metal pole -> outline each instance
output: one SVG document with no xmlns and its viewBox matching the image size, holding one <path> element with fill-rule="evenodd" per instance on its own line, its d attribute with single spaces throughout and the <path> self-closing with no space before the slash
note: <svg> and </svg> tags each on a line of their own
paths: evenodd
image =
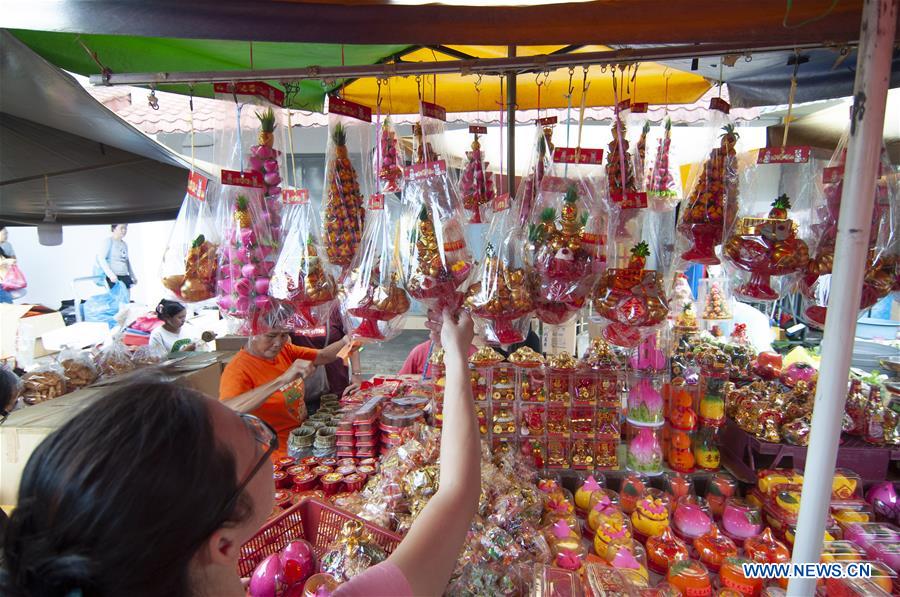
<svg viewBox="0 0 900 597">
<path fill-rule="evenodd" d="M 507 189 L 511 197 L 515 197 L 515 144 L 516 114 L 517 76 L 515 72 L 510 72 L 506 74 L 507 82 L 507 112 L 508 118 L 507 141 L 508 145 L 507 149 L 508 177 Z M 512 58 L 516 56 L 516 46 L 511 44 L 508 48 L 508 57 Z"/>
<path fill-rule="evenodd" d="M 850 134 L 839 218 L 830 295 L 822 347 L 822 354 L 795 541 L 792 562 L 797 563 L 818 563 L 821 556 L 825 521 L 831 499 L 832 483 L 847 392 L 848 377 L 867 255 L 877 178 L 880 164 L 885 111 L 898 6 L 899 0 L 864 0 Z M 794 596 L 814 595 L 817 579 L 809 578 L 789 580 L 788 594 Z"/>
<path fill-rule="evenodd" d="M 185 72 L 107 73 L 89 76 L 92 85 L 163 85 L 168 84 L 255 81 L 261 80 L 278 81 L 322 80 L 335 81 L 351 78 L 379 77 L 383 78 L 446 73 L 481 74 L 504 74 L 512 72 L 541 72 L 574 66 L 609 64 L 625 64 L 735 54 L 756 53 L 825 47 L 824 43 L 794 45 L 776 44 L 766 45 L 728 44 L 688 45 L 636 48 L 626 48 L 596 52 L 505 57 L 489 59 L 438 61 L 434 62 L 398 62 L 387 64 L 353 65 L 328 67 L 311 66 L 300 68 Z"/>
</svg>

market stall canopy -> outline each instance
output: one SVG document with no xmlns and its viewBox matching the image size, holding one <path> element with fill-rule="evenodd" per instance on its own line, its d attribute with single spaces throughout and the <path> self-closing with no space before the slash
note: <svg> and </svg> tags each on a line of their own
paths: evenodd
<svg viewBox="0 0 900 597">
<path fill-rule="evenodd" d="M 46 31 L 264 42 L 296 42 L 378 44 L 447 44 L 538 45 L 543 44 L 724 43 L 839 43 L 858 39 L 863 0 L 806 0 L 798 3 L 783 0 L 681 1 L 663 0 L 539 2 L 467 1 L 428 2 L 403 0 L 324 0 L 290 1 L 276 0 L 193 2 L 188 5 L 174 2 L 124 2 L 120 0 L 69 1 L 47 0 L 5 0 L 1 27 Z"/>
<path fill-rule="evenodd" d="M 54 221 L 59 224 L 79 224 L 146 221 L 174 217 L 183 199 L 188 165 L 180 158 L 121 119 L 89 95 L 73 78 L 42 59 L 6 31 L 0 31 L 0 44 L 3 48 L 0 69 L 3 85 L 0 102 L 0 222 L 8 224 L 38 224 L 45 221 Z"/>
</svg>

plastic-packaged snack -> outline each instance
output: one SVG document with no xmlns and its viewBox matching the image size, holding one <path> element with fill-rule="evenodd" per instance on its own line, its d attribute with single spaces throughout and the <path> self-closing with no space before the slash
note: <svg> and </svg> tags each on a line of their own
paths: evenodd
<svg viewBox="0 0 900 597">
<path fill-rule="evenodd" d="M 399 250 L 399 224 L 390 216 L 400 210 L 394 198 L 377 195 L 370 202 L 362 242 L 354 260 L 343 281 L 344 293 L 341 303 L 341 310 L 353 338 L 361 342 L 390 340 L 402 331 L 406 313 L 410 306 L 410 298 L 401 283 L 402 265 L 397 254 Z"/>
<path fill-rule="evenodd" d="M 484 160 L 479 141 L 479 134 L 487 134 L 487 127 L 471 125 L 468 130 L 475 136 L 471 146 L 471 151 L 466 152 L 467 160 L 459 181 L 459 192 L 465 211 L 472 213 L 468 223 L 482 223 L 482 208 L 493 201 L 496 195 L 494 176 L 488 169 L 489 163 Z"/>
<path fill-rule="evenodd" d="M 654 159 L 647 175 L 646 187 L 649 209 L 656 211 L 665 211 L 673 209 L 681 199 L 681 185 L 677 169 L 672 169 L 670 165 L 671 137 L 671 119 L 667 116 L 665 121 L 663 137 L 659 140 Z"/>
<path fill-rule="evenodd" d="M 61 365 L 55 362 L 49 362 L 37 366 L 22 377 L 22 390 L 21 394 L 25 403 L 32 405 L 57 398 L 67 393 L 67 389 L 65 371 Z"/>
<path fill-rule="evenodd" d="M 277 246 L 272 236 L 266 209 L 266 201 L 258 184 L 258 177 L 250 173 L 241 174 L 237 172 L 223 170 L 221 203 L 227 218 L 223 223 L 224 232 L 217 283 L 217 303 L 223 316 L 235 322 L 242 332 L 253 333 L 254 321 L 271 309 L 271 299 L 269 295 L 270 276 L 275 263 Z"/>
<path fill-rule="evenodd" d="M 601 197 L 604 182 L 597 167 L 602 161 L 602 150 L 567 148 L 555 148 L 552 171 L 542 179 L 529 228 L 529 242 L 534 251 L 532 258 L 538 289 L 534 296 L 537 316 L 545 323 L 556 325 L 564 323 L 570 319 L 582 308 L 595 281 L 605 264 L 604 248 L 608 221 Z"/>
<path fill-rule="evenodd" d="M 326 152 L 325 198 L 323 202 L 324 214 L 324 240 L 328 262 L 343 269 L 351 265 L 362 237 L 365 214 L 364 198 L 372 192 L 370 171 L 373 127 L 371 123 L 371 109 L 339 98 L 329 97 L 329 134 Z"/>
<path fill-rule="evenodd" d="M 516 221 L 516 213 L 508 207 L 508 198 L 500 207 L 501 200 L 494 201 L 494 214 L 486 239 L 485 252 L 475 272 L 474 283 L 469 289 L 465 304 L 482 324 L 485 339 L 492 344 L 507 345 L 523 342 L 527 334 L 533 305 L 531 283 L 534 278 L 527 273 L 524 252 L 524 239 Z"/>
<path fill-rule="evenodd" d="M 323 250 L 319 235 L 320 225 L 317 210 L 311 206 L 307 189 L 285 189 L 282 193 L 282 199 L 285 205 L 282 211 L 282 218 L 285 225 L 282 245 L 275 264 L 269 286 L 269 293 L 272 298 L 289 302 L 294 308 L 296 315 L 290 328 L 297 333 L 316 333 L 324 328 L 337 295 L 337 288 L 322 256 Z"/>
<path fill-rule="evenodd" d="M 410 295 L 425 304 L 432 313 L 440 313 L 445 306 L 454 309 L 460 306 L 464 297 L 461 289 L 473 266 L 461 223 L 460 203 L 449 177 L 445 161 L 433 159 L 437 155 L 435 147 L 440 147 L 443 122 L 427 116 L 435 107 L 423 103 L 423 112 L 419 129 L 417 154 L 419 161 L 407 170 L 403 192 L 403 217 L 401 221 L 401 238 L 409 239 L 408 251 L 402 251 L 406 288 Z"/>
<path fill-rule="evenodd" d="M 707 127 L 711 135 L 709 144 L 712 148 L 708 156 L 700 166 L 691 169 L 688 185 L 690 193 L 683 204 L 678 228 L 680 245 L 684 250 L 680 254 L 682 260 L 709 265 L 720 263 L 714 249 L 722 243 L 725 230 L 730 227 L 736 206 L 737 188 L 737 163 L 736 144 L 739 136 L 727 116 L 728 104 L 715 97 L 711 102 L 710 117 Z"/>
<path fill-rule="evenodd" d="M 127 347 L 123 342 L 121 335 L 112 342 L 101 350 L 97 356 L 97 365 L 100 371 L 102 378 L 109 378 L 124 374 L 134 370 L 135 366 L 132 360 L 131 355 Z"/>
<path fill-rule="evenodd" d="M 806 322 L 823 327 L 826 317 L 842 193 L 849 131 L 846 131 L 827 166 L 822 173 L 822 188 L 812 216 L 809 235 L 810 257 L 806 270 L 798 285 L 803 299 L 802 314 Z M 900 185 L 896 172 L 883 147 L 881 155 L 881 165 L 876 183 L 872 225 L 869 232 L 869 245 L 860 304 L 860 311 L 869 308 L 896 288 L 900 274 L 900 235 L 896 232 L 900 223 Z"/>
<path fill-rule="evenodd" d="M 99 376 L 99 372 L 90 354 L 86 351 L 77 350 L 72 348 L 66 348 L 59 356 L 59 363 L 63 367 L 66 381 L 66 387 L 68 391 L 73 391 L 90 385 L 96 381 Z"/>
<path fill-rule="evenodd" d="M 541 187 L 541 181 L 551 168 L 554 147 L 552 143 L 553 126 L 557 120 L 556 116 L 536 120 L 535 139 L 530 162 L 524 178 L 518 188 L 516 196 L 516 211 L 518 215 L 518 222 L 520 226 L 526 226 L 531 220 L 535 201 Z"/>
<path fill-rule="evenodd" d="M 175 299 L 189 303 L 195 303 L 205 301 L 215 296 L 215 283 L 218 264 L 218 249 L 221 244 L 221 239 L 211 204 L 212 198 L 217 196 L 217 191 L 209 188 L 209 179 L 195 171 L 189 175 L 187 192 L 169 237 L 161 264 L 160 275 L 163 285 Z"/>
<path fill-rule="evenodd" d="M 132 355 L 132 361 L 136 367 L 154 366 L 159 364 L 166 360 L 168 353 L 164 348 L 158 345 L 148 345 L 139 347 Z"/>
<path fill-rule="evenodd" d="M 740 172 L 741 200 L 738 215 L 731 228 L 727 230 L 722 253 L 726 261 L 732 268 L 749 274 L 749 280 L 741 273 L 742 283 L 734 289 L 738 296 L 749 300 L 768 301 L 777 299 L 781 293 L 773 279 L 800 272 L 806 268 L 809 257 L 808 245 L 799 237 L 800 226 L 805 229 L 814 188 L 815 169 L 808 146 L 759 149 L 755 166 L 744 169 Z M 778 181 L 776 191 L 772 191 L 772 179 Z"/>
</svg>

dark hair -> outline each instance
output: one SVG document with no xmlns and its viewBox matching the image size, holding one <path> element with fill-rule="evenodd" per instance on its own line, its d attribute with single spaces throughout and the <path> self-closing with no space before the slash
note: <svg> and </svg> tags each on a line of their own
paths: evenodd
<svg viewBox="0 0 900 597">
<path fill-rule="evenodd" d="M 10 411 L 14 404 L 19 392 L 19 379 L 17 375 L 6 366 L 0 365 L 0 412 L 0 417 L 2 417 L 2 413 Z"/>
<path fill-rule="evenodd" d="M 5 569 L 0 576 L 0 594 L 61 597 L 78 588 L 83 596 L 186 596 L 191 594 L 190 561 L 211 530 L 225 523 L 246 520 L 252 509 L 246 493 L 224 518 L 220 513 L 238 486 L 234 453 L 217 443 L 206 397 L 197 392 L 172 383 L 144 380 L 119 389 L 98 400 L 44 440 L 27 461 L 19 490 L 17 506 L 10 517 L 3 545 Z"/>
<path fill-rule="evenodd" d="M 111 224 L 111 231 L 115 231 L 115 229 L 119 226 L 127 226 L 127 224 L 121 223 L 119 224 Z"/>
<path fill-rule="evenodd" d="M 185 311 L 185 306 L 178 302 L 165 299 L 162 299 L 157 306 L 155 310 L 157 317 L 162 320 L 173 317 L 184 311 Z"/>
</svg>

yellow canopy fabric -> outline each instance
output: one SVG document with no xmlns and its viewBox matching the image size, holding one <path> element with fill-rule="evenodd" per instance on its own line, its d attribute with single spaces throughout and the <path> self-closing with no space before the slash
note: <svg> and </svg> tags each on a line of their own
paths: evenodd
<svg viewBox="0 0 900 597">
<path fill-rule="evenodd" d="M 480 81 L 478 75 L 442 74 L 433 76 L 394 78 L 381 85 L 382 111 L 386 113 L 418 113 L 420 98 L 441 105 L 450 113 L 461 112 L 495 111 L 506 105 L 506 89 L 499 76 L 483 76 Z M 629 98 L 634 102 L 647 102 L 653 104 L 680 104 L 696 102 L 710 87 L 711 83 L 701 76 L 648 62 L 624 71 L 616 70 L 619 87 L 614 95 L 611 68 L 590 67 L 587 73 L 588 88 L 586 106 L 612 106 L 617 99 Z M 517 108 L 521 110 L 541 108 L 565 108 L 568 102 L 569 69 L 559 69 L 546 75 L 524 74 L 517 79 Z M 379 88 L 375 79 L 361 79 L 347 85 L 342 94 L 345 99 L 371 106 L 376 106 Z M 500 58 L 508 55 L 505 46 L 447 46 L 453 51 L 477 58 Z M 460 59 L 435 49 L 423 48 L 402 57 L 403 62 L 432 62 Z M 581 104 L 584 75 L 583 68 L 576 68 L 572 76 L 572 106 L 577 109 Z M 529 46 L 517 48 L 517 56 L 551 54 L 564 46 Z M 597 52 L 611 49 L 604 46 L 584 46 L 574 52 Z"/>
</svg>

